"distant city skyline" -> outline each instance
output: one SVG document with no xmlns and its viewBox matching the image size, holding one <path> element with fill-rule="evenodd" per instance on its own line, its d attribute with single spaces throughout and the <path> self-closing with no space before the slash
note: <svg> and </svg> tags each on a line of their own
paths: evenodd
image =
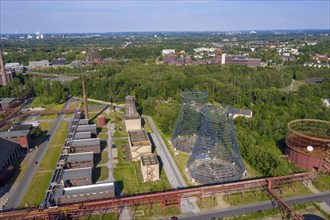
<svg viewBox="0 0 330 220">
<path fill-rule="evenodd" d="M 252 30 L 297 29 L 330 29 L 330 4 L 328 0 L 305 1 L 292 0 L 288 1 L 280 0 L 274 1 L 262 0 L 249 1 L 245 0 L 237 1 L 222 0 L 218 1 L 200 1 L 196 0 L 184 1 L 143 1 L 139 0 L 125 1 L 79 1 L 75 0 L 67 1 L 18 1 L 0 0 L 0 7 L 1 23 L 0 34 L 27 33 L 35 33 L 39 29 L 41 33 L 83 33 L 122 32 L 157 31 L 219 31 Z"/>
</svg>

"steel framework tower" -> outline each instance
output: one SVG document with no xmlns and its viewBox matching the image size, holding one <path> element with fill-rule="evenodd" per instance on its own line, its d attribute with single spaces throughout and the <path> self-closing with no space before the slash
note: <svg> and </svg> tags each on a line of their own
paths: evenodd
<svg viewBox="0 0 330 220">
<path fill-rule="evenodd" d="M 201 109 L 202 119 L 201 126 L 198 133 L 197 139 L 192 150 L 192 154 L 189 159 L 187 165 L 188 170 L 192 178 L 194 178 L 197 182 L 205 184 L 217 183 L 221 183 L 239 180 L 244 172 L 244 167 L 243 162 L 235 136 L 232 117 L 228 116 L 229 109 L 215 106 L 206 106 Z"/>
<path fill-rule="evenodd" d="M 180 113 L 178 118 L 176 122 L 175 128 L 172 137 L 172 144 L 177 150 L 187 152 L 191 152 L 192 147 L 196 139 L 198 131 L 200 127 L 202 116 L 200 113 L 201 108 L 206 104 L 208 95 L 207 92 L 182 92 L 181 94 L 182 100 Z"/>
</svg>

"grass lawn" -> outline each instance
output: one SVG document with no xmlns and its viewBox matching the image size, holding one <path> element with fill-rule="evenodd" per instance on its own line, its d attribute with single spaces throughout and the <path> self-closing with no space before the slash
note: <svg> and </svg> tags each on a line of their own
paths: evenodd
<svg viewBox="0 0 330 220">
<path fill-rule="evenodd" d="M 107 162 L 108 160 L 108 151 L 104 150 L 103 151 L 101 155 L 101 159 L 99 163 L 99 164 L 103 164 Z"/>
<path fill-rule="evenodd" d="M 102 126 L 104 127 L 101 127 L 101 129 L 100 133 L 107 133 L 108 132 L 108 128 L 106 126 Z"/>
<path fill-rule="evenodd" d="M 40 127 L 42 131 L 47 131 L 48 132 L 51 128 L 53 126 L 54 122 L 40 122 Z"/>
<path fill-rule="evenodd" d="M 99 138 L 102 140 L 107 140 L 108 139 L 108 135 L 106 134 L 99 134 L 98 137 Z"/>
<path fill-rule="evenodd" d="M 44 197 L 45 192 L 47 189 L 50 180 L 53 174 L 53 170 L 55 167 L 62 149 L 65 140 L 68 133 L 68 122 L 62 121 L 52 140 L 48 149 L 41 162 L 37 172 L 33 178 L 27 192 L 24 197 L 22 201 L 21 206 L 23 206 L 27 203 L 31 205 L 37 205 L 41 203 Z"/>
<path fill-rule="evenodd" d="M 239 193 L 231 194 L 228 196 L 224 196 L 224 201 L 228 203 L 233 206 L 241 205 L 250 203 L 259 202 L 267 200 L 269 200 L 269 197 L 262 191 L 256 191 L 255 194 L 252 192 L 247 192 L 240 194 Z"/>
<path fill-rule="evenodd" d="M 93 182 L 102 181 L 107 179 L 108 177 L 108 167 L 104 166 L 100 166 L 102 167 L 98 167 L 94 169 L 92 176 Z"/>
<path fill-rule="evenodd" d="M 53 171 L 49 171 L 47 172 L 38 172 L 33 178 L 30 185 L 29 186 L 27 192 L 24 197 L 20 205 L 22 207 L 23 207 L 27 204 L 30 206 L 35 206 L 40 204 L 43 200 L 45 195 L 45 191 L 46 191 L 50 181 L 53 174 Z"/>
<path fill-rule="evenodd" d="M 211 197 L 204 197 L 202 201 L 200 198 L 197 202 L 197 204 L 200 208 L 204 210 L 208 210 L 215 207 L 216 205 L 216 199 Z"/>
<path fill-rule="evenodd" d="M 164 213 L 164 209 L 162 204 L 153 204 L 151 207 L 150 213 L 149 214 L 149 209 L 147 205 L 139 205 L 135 207 L 133 219 L 139 220 L 150 219 L 161 219 L 165 217 L 166 215 L 167 217 L 176 216 L 180 214 L 180 213 L 177 207 L 173 206 L 167 208 L 166 210 L 166 214 Z"/>
<path fill-rule="evenodd" d="M 124 115 L 122 113 L 114 112 L 109 115 L 109 116 L 111 123 L 117 123 L 123 121 L 123 119 Z"/>
<path fill-rule="evenodd" d="M 243 161 L 244 165 L 246 172 L 247 170 L 247 175 L 242 177 L 242 179 L 248 179 L 258 177 L 262 177 L 263 175 L 259 172 L 253 168 L 244 160 Z"/>
<path fill-rule="evenodd" d="M 319 174 L 313 182 L 313 185 L 320 191 L 325 191 L 330 190 L 330 175 L 323 175 Z"/>
<path fill-rule="evenodd" d="M 55 119 L 59 116 L 56 114 L 52 114 L 50 115 L 43 115 L 37 118 L 37 120 L 44 120 L 51 119 Z"/>
<path fill-rule="evenodd" d="M 118 162 L 113 170 L 114 174 L 114 178 L 115 178 L 122 190 L 122 193 L 127 195 L 139 193 L 144 192 L 148 192 L 164 190 L 171 188 L 170 184 L 165 174 L 164 168 L 160 171 L 160 180 L 155 182 L 143 183 L 141 180 L 141 175 L 140 161 L 133 162 L 131 161 L 124 161 L 123 156 L 123 151 L 122 144 L 128 141 L 120 139 L 121 140 L 114 140 L 118 150 Z"/>
<path fill-rule="evenodd" d="M 43 158 L 41 162 L 38 170 L 53 170 L 55 167 L 57 163 L 60 153 L 61 155 L 62 148 L 68 133 L 68 123 L 64 121 L 62 121 L 59 128 L 55 134 L 46 153 Z"/>
<path fill-rule="evenodd" d="M 107 213 L 105 214 L 101 215 L 103 216 L 97 215 L 91 215 L 85 218 L 79 218 L 82 220 L 115 220 L 116 218 L 115 219 L 115 214 L 113 213 Z"/>
<path fill-rule="evenodd" d="M 53 103 L 49 104 L 45 104 L 42 99 L 41 97 L 35 97 L 33 101 L 32 102 L 29 107 L 43 107 L 47 109 L 48 110 L 61 110 L 63 108 L 64 104 L 65 103 L 59 104 L 55 104 Z"/>
<path fill-rule="evenodd" d="M 125 131 L 121 130 L 122 126 L 123 128 L 124 122 L 122 121 L 117 123 L 116 122 L 115 127 L 116 131 L 114 135 L 114 137 L 127 137 L 128 135 L 129 134 Z"/>
<path fill-rule="evenodd" d="M 142 120 L 144 120 L 144 124 L 145 122 L 144 127 L 145 131 L 149 133 L 153 133 L 153 131 L 147 119 L 143 118 Z"/>
</svg>

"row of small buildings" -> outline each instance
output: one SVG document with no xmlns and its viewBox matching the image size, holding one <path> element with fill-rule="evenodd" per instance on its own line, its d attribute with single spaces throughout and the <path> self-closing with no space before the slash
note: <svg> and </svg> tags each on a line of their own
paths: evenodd
<svg viewBox="0 0 330 220">
<path fill-rule="evenodd" d="M 44 200 L 43 206 L 66 204 L 91 200 L 101 199 L 114 197 L 115 195 L 114 182 L 109 182 L 100 184 L 94 183 L 93 185 L 92 176 L 95 164 L 94 163 L 94 155 L 102 153 L 101 152 L 100 138 L 93 138 L 97 133 L 97 128 L 95 124 L 89 124 L 89 119 L 80 119 L 81 113 L 77 112 L 69 129 L 69 133 L 67 137 L 55 170 L 47 191 Z"/>
</svg>

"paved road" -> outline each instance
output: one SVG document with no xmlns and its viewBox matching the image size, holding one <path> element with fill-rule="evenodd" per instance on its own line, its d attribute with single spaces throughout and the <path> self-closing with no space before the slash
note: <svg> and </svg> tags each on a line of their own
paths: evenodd
<svg viewBox="0 0 330 220">
<path fill-rule="evenodd" d="M 214 210 L 205 212 L 197 213 L 193 214 L 195 215 L 187 214 L 183 214 L 178 218 L 181 219 L 198 220 L 202 219 L 205 220 L 213 218 L 211 217 L 221 218 L 242 215 L 251 212 L 256 212 L 259 210 L 270 210 L 274 208 L 270 201 L 264 201 L 266 202 L 262 202 L 244 205 L 228 208 L 221 210 Z M 311 194 L 293 197 L 288 198 L 284 199 L 285 202 L 290 205 L 297 204 L 301 204 L 308 203 L 316 201 L 326 201 L 328 204 L 330 201 L 330 192 L 329 191 L 315 194 Z"/>
<path fill-rule="evenodd" d="M 102 181 L 98 181 L 97 183 L 114 182 L 115 180 L 113 174 L 112 153 L 112 147 L 113 137 L 111 135 L 111 124 L 109 121 L 107 127 L 108 129 L 107 134 L 108 136 L 107 143 L 108 159 L 107 163 L 98 165 L 99 166 L 107 166 L 108 168 L 108 177 L 107 179 Z"/>
<path fill-rule="evenodd" d="M 154 133 L 151 134 L 152 139 L 155 145 L 157 152 L 157 153 L 161 158 L 163 165 L 164 170 L 167 176 L 172 188 L 175 188 L 186 187 L 187 185 L 175 163 L 168 149 L 156 127 L 151 117 L 147 116 L 142 116 L 147 119 Z M 181 203 L 181 210 L 183 213 L 187 213 L 191 212 L 195 213 L 200 212 L 199 208 L 196 203 L 191 201 L 187 199 L 183 199 Z"/>
<path fill-rule="evenodd" d="M 6 206 L 4 207 L 7 209 L 15 208 L 19 206 L 30 184 L 33 177 L 36 173 L 42 159 L 45 154 L 54 135 L 53 135 L 57 130 L 61 121 L 64 119 L 64 115 L 59 115 L 56 119 L 53 126 L 47 134 L 50 137 L 44 141 L 40 146 L 41 147 L 35 151 L 37 151 L 32 159 L 33 160 L 28 161 L 28 167 L 20 182 L 10 190 L 10 197 Z M 63 107 L 63 109 L 67 109 L 68 105 L 67 101 Z M 35 161 L 38 161 L 38 164 L 35 164 Z"/>
</svg>

